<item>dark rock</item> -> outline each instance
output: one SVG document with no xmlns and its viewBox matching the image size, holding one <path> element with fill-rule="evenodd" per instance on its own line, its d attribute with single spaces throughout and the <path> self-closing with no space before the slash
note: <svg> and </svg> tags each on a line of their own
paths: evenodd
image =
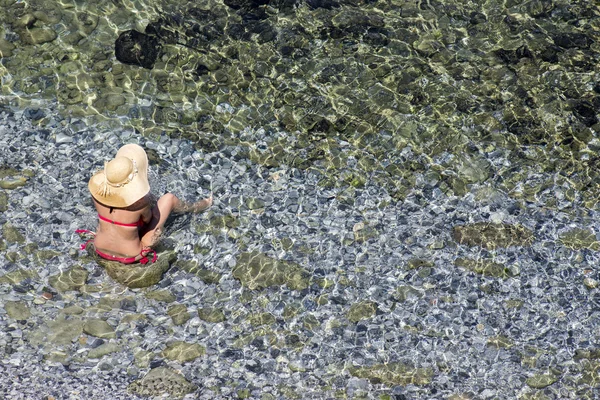
<svg viewBox="0 0 600 400">
<path fill-rule="evenodd" d="M 115 56 L 122 63 L 141 66 L 148 69 L 152 69 L 161 49 L 161 45 L 159 41 L 156 37 L 144 34 L 134 30 L 128 30 L 120 34 L 115 43 Z"/>
<path fill-rule="evenodd" d="M 573 111 L 576 116 L 581 120 L 583 124 L 589 127 L 594 125 L 598 123 L 598 119 L 596 115 L 596 110 L 593 104 L 587 101 L 583 100 L 581 101 L 577 101 L 573 106 Z"/>
<path fill-rule="evenodd" d="M 23 114 L 26 118 L 30 120 L 35 121 L 39 120 L 45 117 L 45 113 L 44 111 L 37 108 L 26 108 Z"/>
<path fill-rule="evenodd" d="M 563 34 L 560 34 L 552 38 L 554 42 L 557 46 L 564 48 L 576 48 L 585 49 L 589 48 L 593 41 L 589 37 L 584 34 L 580 33 L 567 33 Z"/>
<path fill-rule="evenodd" d="M 540 53 L 540 57 L 543 61 L 555 64 L 559 62 L 558 53 L 560 49 L 554 46 L 550 46 L 545 49 Z"/>
<path fill-rule="evenodd" d="M 487 22 L 487 18 L 484 13 L 474 11 L 473 13 L 472 11 L 469 17 L 469 22 L 473 25 L 475 25 Z"/>
<path fill-rule="evenodd" d="M 338 1 L 332 0 L 307 0 L 306 3 L 307 4 L 309 8 L 314 9 L 321 8 L 330 10 L 331 9 L 340 7 L 340 3 Z"/>
</svg>

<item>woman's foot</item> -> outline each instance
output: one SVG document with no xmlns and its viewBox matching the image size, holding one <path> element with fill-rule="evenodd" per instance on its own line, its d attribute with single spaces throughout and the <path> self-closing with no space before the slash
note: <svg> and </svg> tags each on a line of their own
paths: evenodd
<svg viewBox="0 0 600 400">
<path fill-rule="evenodd" d="M 192 212 L 196 213 L 199 212 L 203 211 L 209 208 L 213 203 L 213 194 L 211 193 L 209 197 L 204 199 L 197 202 L 192 205 Z"/>
<path fill-rule="evenodd" d="M 209 197 L 194 203 L 186 203 L 182 201 L 179 201 L 174 208 L 173 211 L 177 213 L 183 213 L 190 212 L 197 213 L 205 210 L 211 206 L 213 202 L 213 197 L 212 192 Z"/>
</svg>

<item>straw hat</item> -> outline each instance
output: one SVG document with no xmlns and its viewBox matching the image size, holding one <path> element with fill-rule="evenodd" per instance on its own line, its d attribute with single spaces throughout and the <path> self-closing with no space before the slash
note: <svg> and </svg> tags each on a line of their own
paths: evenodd
<svg viewBox="0 0 600 400">
<path fill-rule="evenodd" d="M 136 144 L 127 144 L 119 149 L 114 159 L 105 163 L 104 169 L 93 175 L 88 184 L 89 191 L 96 200 L 102 204 L 110 207 L 123 208 L 131 205 L 146 195 L 150 189 L 147 176 L 148 164 L 148 159 L 146 153 L 143 148 Z"/>
</svg>

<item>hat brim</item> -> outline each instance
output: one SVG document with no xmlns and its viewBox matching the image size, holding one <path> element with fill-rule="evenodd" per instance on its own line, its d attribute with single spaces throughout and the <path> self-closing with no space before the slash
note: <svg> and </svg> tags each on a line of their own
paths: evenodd
<svg viewBox="0 0 600 400">
<path fill-rule="evenodd" d="M 92 196 L 100 203 L 109 207 L 122 208 L 128 207 L 148 194 L 150 190 L 147 174 L 148 166 L 148 161 L 146 153 L 139 145 L 133 144 L 129 144 L 122 147 L 117 153 L 116 157 L 123 156 L 135 161 L 138 171 L 131 181 L 119 187 L 109 186 L 105 186 L 105 175 L 103 170 L 96 173 L 88 182 L 88 188 Z M 104 187 L 108 188 L 107 193 L 100 190 Z"/>
</svg>

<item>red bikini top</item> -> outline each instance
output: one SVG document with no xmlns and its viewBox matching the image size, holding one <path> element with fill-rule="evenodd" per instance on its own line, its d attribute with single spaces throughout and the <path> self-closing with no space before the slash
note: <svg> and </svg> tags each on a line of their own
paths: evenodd
<svg viewBox="0 0 600 400">
<path fill-rule="evenodd" d="M 112 220 L 102 216 L 98 214 L 99 219 L 103 221 L 108 222 L 115 225 L 127 227 L 142 227 L 144 224 L 143 219 L 140 215 L 140 219 L 135 223 L 123 223 Z"/>
</svg>

